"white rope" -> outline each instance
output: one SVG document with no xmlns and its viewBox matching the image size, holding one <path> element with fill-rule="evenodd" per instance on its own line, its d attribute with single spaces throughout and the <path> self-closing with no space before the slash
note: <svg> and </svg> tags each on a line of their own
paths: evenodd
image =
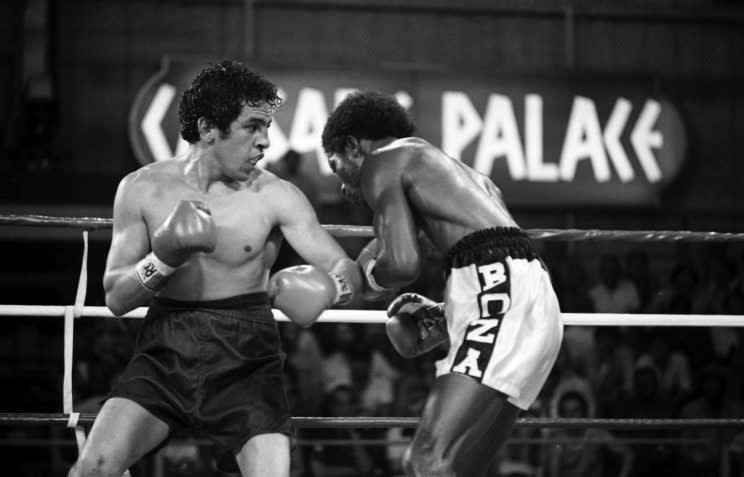
<svg viewBox="0 0 744 477">
<path fill-rule="evenodd" d="M 74 412 L 69 414 L 69 416 L 67 426 L 69 428 L 73 428 L 78 426 L 78 422 L 80 415 L 80 413 Z"/>
<path fill-rule="evenodd" d="M 82 452 L 86 439 L 84 427 L 77 425 L 77 415 L 74 420 L 72 416 L 78 414 L 73 412 L 73 397 L 72 380 L 74 360 L 73 361 L 74 338 L 74 320 L 84 314 L 84 305 L 87 289 L 88 275 L 87 271 L 88 253 L 88 232 L 86 229 L 83 233 L 84 248 L 74 306 L 65 307 L 64 346 L 63 404 L 63 412 L 69 413 L 71 417 L 67 427 L 74 427 L 78 453 Z"/>
<path fill-rule="evenodd" d="M 660 326 L 674 327 L 685 326 L 718 327 L 744 327 L 744 315 L 709 315 L 695 314 L 691 315 L 657 314 L 583 313 L 562 313 L 564 324 L 576 326 Z M 385 311 L 377 310 L 334 310 L 326 310 L 317 321 L 328 323 L 384 323 L 387 319 Z M 65 316 L 66 306 L 17 305 L 0 305 L 0 316 L 57 317 Z M 85 306 L 82 311 L 82 316 L 101 318 L 117 318 L 104 306 Z M 147 308 L 141 307 L 126 314 L 121 318 L 144 318 Z M 272 310 L 277 321 L 289 321 L 285 314 L 277 310 Z"/>
<path fill-rule="evenodd" d="M 63 388 L 62 392 L 63 398 L 63 412 L 70 413 L 72 409 L 72 397 L 71 390 L 73 350 L 74 322 L 74 306 L 64 306 L 64 359 Z"/>
</svg>

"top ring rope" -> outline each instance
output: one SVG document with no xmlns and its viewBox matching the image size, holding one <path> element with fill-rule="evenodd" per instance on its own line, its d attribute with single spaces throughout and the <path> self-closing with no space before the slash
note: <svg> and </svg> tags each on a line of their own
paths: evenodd
<svg viewBox="0 0 744 477">
<path fill-rule="evenodd" d="M 529 418 L 518 418 L 515 423 L 516 427 L 537 428 L 568 428 L 641 429 L 678 429 L 701 428 L 744 428 L 744 419 L 733 418 L 711 419 L 707 418 L 690 419 L 604 418 Z M 415 428 L 421 419 L 414 417 L 293 417 L 292 421 L 297 427 L 308 428 L 385 428 L 392 427 Z M 19 425 L 28 427 L 66 424 L 69 418 L 66 414 L 42 413 L 0 413 L 0 426 Z M 77 422 L 87 425 L 92 424 L 96 416 L 95 414 L 81 414 Z"/>
<path fill-rule="evenodd" d="M 699 232 L 695 231 L 657 231 L 641 230 L 631 231 L 619 230 L 541 229 L 529 229 L 525 231 L 532 239 L 539 240 L 586 241 L 618 241 L 643 242 L 744 242 L 744 233 Z M 81 217 L 59 217 L 39 215 L 0 215 L 0 225 L 75 228 L 89 230 L 100 230 L 112 228 L 113 219 L 105 218 Z M 341 237 L 373 237 L 372 227 L 368 226 L 342 225 L 322 225 L 332 236 Z"/>
</svg>

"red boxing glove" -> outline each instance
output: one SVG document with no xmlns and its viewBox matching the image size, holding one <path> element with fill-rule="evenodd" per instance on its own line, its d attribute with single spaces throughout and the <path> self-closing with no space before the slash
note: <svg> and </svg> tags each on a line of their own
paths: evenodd
<svg viewBox="0 0 744 477">
<path fill-rule="evenodd" d="M 390 340 L 400 355 L 408 359 L 418 356 L 434 348 L 449 339 L 444 312 L 444 306 L 416 293 L 406 293 L 397 297 L 388 307 L 387 314 L 389 318 L 386 324 L 386 331 Z"/>
<path fill-rule="evenodd" d="M 152 250 L 156 257 L 168 266 L 177 267 L 186 262 L 194 253 L 201 252 L 209 253 L 215 249 L 217 240 L 216 229 L 210 210 L 204 203 L 197 201 L 181 201 L 153 234 L 152 243 Z"/>
<path fill-rule="evenodd" d="M 307 327 L 313 324 L 322 312 L 335 304 L 348 302 L 352 298 L 353 290 L 346 278 L 337 273 L 327 273 L 310 265 L 300 265 L 281 270 L 272 275 L 269 280 L 268 294 L 272 301 L 272 306 L 286 314 L 290 320 L 302 327 Z"/>
</svg>

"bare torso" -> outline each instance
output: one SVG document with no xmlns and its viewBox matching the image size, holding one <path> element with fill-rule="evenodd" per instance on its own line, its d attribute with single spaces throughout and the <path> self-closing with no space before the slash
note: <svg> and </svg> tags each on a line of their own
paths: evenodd
<svg viewBox="0 0 744 477">
<path fill-rule="evenodd" d="M 374 194 L 384 189 L 390 181 L 399 180 L 402 171 L 406 199 L 418 229 L 424 232 L 441 253 L 445 253 L 461 238 L 478 230 L 491 227 L 517 227 L 516 223 L 507 210 L 498 189 L 489 178 L 447 155 L 426 141 L 418 138 L 404 138 L 395 141 L 375 151 L 374 157 L 367 159 L 362 167 L 362 181 Z"/>
<path fill-rule="evenodd" d="M 209 208 L 217 229 L 217 246 L 211 254 L 198 253 L 191 257 L 171 278 L 159 292 L 159 296 L 185 300 L 200 300 L 215 299 L 258 291 L 265 291 L 270 267 L 276 259 L 282 236 L 278 229 L 276 215 L 270 205 L 281 199 L 280 179 L 262 169 L 255 169 L 250 180 L 239 183 L 235 190 L 222 182 L 215 182 L 204 194 L 185 180 L 183 161 L 174 160 L 153 164 L 141 170 L 142 194 L 142 215 L 151 241 L 154 232 L 181 200 L 197 200 L 206 204 Z"/>
</svg>

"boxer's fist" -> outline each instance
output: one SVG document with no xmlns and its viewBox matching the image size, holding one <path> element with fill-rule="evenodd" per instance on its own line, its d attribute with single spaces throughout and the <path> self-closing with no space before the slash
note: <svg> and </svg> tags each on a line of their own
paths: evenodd
<svg viewBox="0 0 744 477">
<path fill-rule="evenodd" d="M 343 303 L 349 300 L 353 292 L 351 287 L 344 277 L 336 273 L 327 273 L 315 267 L 308 265 L 301 265 L 280 270 L 270 277 L 268 291 L 272 306 L 283 312 L 292 321 L 302 327 L 307 327 L 313 324 L 323 311 L 338 303 Z"/>
<path fill-rule="evenodd" d="M 152 245 L 152 250 L 156 257 L 169 266 L 178 267 L 188 260 L 193 253 L 201 252 L 210 253 L 216 248 L 216 228 L 210 210 L 204 203 L 197 201 L 181 201 L 153 234 Z"/>
<path fill-rule="evenodd" d="M 359 253 L 356 260 L 360 267 L 364 276 L 364 282 L 363 299 L 371 302 L 388 300 L 392 299 L 397 293 L 398 289 L 385 289 L 376 284 L 372 275 L 378 251 L 378 243 L 377 239 L 372 239 Z"/>
<path fill-rule="evenodd" d="M 398 352 L 405 358 L 412 358 L 429 351 L 448 339 L 448 335 L 443 305 L 435 302 L 421 295 L 413 293 L 406 293 L 397 297 L 388 307 L 387 314 L 389 318 L 386 324 L 386 331 L 390 340 Z"/>
</svg>

